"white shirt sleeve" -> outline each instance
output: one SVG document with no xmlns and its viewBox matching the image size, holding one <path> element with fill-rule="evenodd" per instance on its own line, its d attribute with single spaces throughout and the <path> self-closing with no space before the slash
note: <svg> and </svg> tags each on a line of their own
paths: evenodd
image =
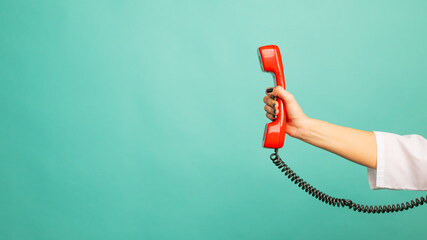
<svg viewBox="0 0 427 240">
<path fill-rule="evenodd" d="M 376 137 L 377 149 L 377 169 L 367 168 L 369 185 L 372 190 L 383 189 L 408 190 L 427 190 L 427 140 L 419 135 L 412 134 L 403 136 L 391 133 L 374 131 Z"/>
</svg>

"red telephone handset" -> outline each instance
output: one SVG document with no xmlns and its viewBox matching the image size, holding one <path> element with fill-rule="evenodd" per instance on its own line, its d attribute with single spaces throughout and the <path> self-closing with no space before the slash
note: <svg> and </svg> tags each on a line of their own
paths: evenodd
<svg viewBox="0 0 427 240">
<path fill-rule="evenodd" d="M 279 48 L 275 45 L 269 45 L 267 46 L 263 46 L 258 48 L 258 54 L 262 71 L 267 72 L 271 72 L 275 81 L 275 85 L 283 87 L 285 90 L 285 80 L 281 56 Z M 266 124 L 265 129 L 263 140 L 263 147 L 268 148 L 273 148 L 275 149 L 282 148 L 284 144 L 285 135 L 286 131 L 286 110 L 283 100 L 277 97 L 279 113 L 276 120 L 272 122 Z"/>
</svg>

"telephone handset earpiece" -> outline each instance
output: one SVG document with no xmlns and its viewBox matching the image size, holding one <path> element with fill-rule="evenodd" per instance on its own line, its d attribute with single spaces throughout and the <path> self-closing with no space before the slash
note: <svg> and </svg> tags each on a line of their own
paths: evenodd
<svg viewBox="0 0 427 240">
<path fill-rule="evenodd" d="M 275 45 L 269 45 L 258 48 L 258 54 L 262 71 L 272 73 L 274 80 L 276 86 L 282 86 L 285 90 L 285 80 L 281 56 L 279 48 Z M 263 142 L 263 147 L 268 148 L 274 148 L 272 149 L 282 148 L 284 144 L 285 135 L 286 131 L 286 110 L 284 102 L 279 98 L 277 97 L 279 114 L 277 116 L 276 120 L 266 124 L 264 133 Z"/>
<path fill-rule="evenodd" d="M 337 198 L 330 196 L 320 191 L 309 184 L 292 171 L 288 166 L 281 158 L 278 153 L 278 149 L 283 147 L 286 130 L 286 109 L 283 101 L 277 97 L 279 112 L 277 119 L 271 122 L 266 124 L 263 140 L 263 147 L 276 149 L 269 157 L 272 161 L 290 180 L 296 184 L 303 190 L 317 199 L 329 205 L 340 207 L 347 207 L 356 211 L 366 213 L 381 213 L 396 212 L 411 209 L 415 207 L 420 206 L 427 202 L 427 196 L 414 199 L 409 202 L 398 204 L 377 206 L 358 204 L 349 199 Z M 268 45 L 258 48 L 258 54 L 262 71 L 267 72 L 271 72 L 275 81 L 276 86 L 281 86 L 285 89 L 285 81 L 282 61 L 279 49 L 276 45 Z"/>
</svg>

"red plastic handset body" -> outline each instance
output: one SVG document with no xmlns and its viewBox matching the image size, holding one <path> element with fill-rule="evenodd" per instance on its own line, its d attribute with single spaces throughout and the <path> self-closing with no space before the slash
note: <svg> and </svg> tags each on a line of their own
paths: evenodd
<svg viewBox="0 0 427 240">
<path fill-rule="evenodd" d="M 285 137 L 286 131 L 286 110 L 284 102 L 279 98 L 277 98 L 279 112 L 276 120 L 266 124 L 265 129 L 263 140 L 263 147 L 268 148 L 282 148 L 284 144 Z M 283 66 L 280 52 L 279 48 L 275 45 L 269 45 L 267 46 L 263 46 L 258 49 L 261 67 L 263 71 L 272 73 L 275 79 L 276 86 L 282 86 L 285 90 L 285 80 Z"/>
</svg>

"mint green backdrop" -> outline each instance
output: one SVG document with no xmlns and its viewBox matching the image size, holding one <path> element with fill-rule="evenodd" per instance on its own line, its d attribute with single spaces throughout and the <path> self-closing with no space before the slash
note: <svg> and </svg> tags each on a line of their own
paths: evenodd
<svg viewBox="0 0 427 240">
<path fill-rule="evenodd" d="M 0 1 L 0 239 L 426 239 L 427 207 L 396 214 L 365 215 L 344 209 L 327 206 L 307 195 L 279 173 L 268 158 L 271 150 L 261 148 L 265 119 L 262 100 L 265 88 L 273 85 L 271 76 L 260 71 L 256 50 L 260 45 L 275 44 L 281 48 L 288 90 L 294 94 L 307 115 L 337 124 L 361 129 L 427 136 L 426 90 L 427 86 L 427 5 L 424 1 L 223 1 L 16 1 Z M 420 196 L 426 192 L 374 191 L 369 189 L 366 168 L 289 137 L 282 152 L 291 167 L 306 180 L 327 193 L 369 204 L 391 204 Z"/>
</svg>

